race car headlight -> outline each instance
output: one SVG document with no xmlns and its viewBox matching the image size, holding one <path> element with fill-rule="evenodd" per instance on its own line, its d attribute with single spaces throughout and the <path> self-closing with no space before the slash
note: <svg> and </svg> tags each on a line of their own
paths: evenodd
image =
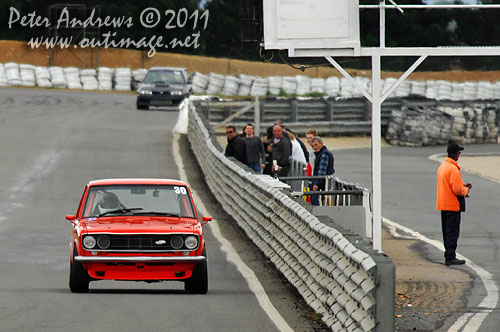
<svg viewBox="0 0 500 332">
<path fill-rule="evenodd" d="M 171 91 L 171 95 L 178 96 L 183 95 L 184 93 L 183 91 L 179 90 L 173 90 L 175 91 Z"/>
<path fill-rule="evenodd" d="M 180 236 L 177 235 L 172 237 L 170 243 L 171 241 L 171 247 L 176 250 L 182 248 L 184 242 L 181 236 Z"/>
<path fill-rule="evenodd" d="M 194 236 L 189 236 L 185 238 L 184 243 L 185 241 L 185 246 L 186 248 L 191 250 L 196 248 L 198 244 L 198 241 L 196 237 Z"/>
<path fill-rule="evenodd" d="M 139 94 L 146 95 L 152 95 L 152 91 L 150 90 L 143 89 L 139 89 L 138 92 Z"/>
<path fill-rule="evenodd" d="M 109 236 L 105 235 L 100 235 L 97 240 L 97 244 L 100 249 L 107 249 L 110 245 L 111 242 Z"/>
<path fill-rule="evenodd" d="M 92 236 L 86 236 L 83 240 L 83 245 L 85 248 L 86 249 L 93 249 L 96 245 L 96 239 Z"/>
</svg>

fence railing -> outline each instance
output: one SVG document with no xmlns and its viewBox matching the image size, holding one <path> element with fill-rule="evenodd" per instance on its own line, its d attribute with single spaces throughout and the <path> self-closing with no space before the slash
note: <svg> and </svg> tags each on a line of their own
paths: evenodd
<svg viewBox="0 0 500 332">
<path fill-rule="evenodd" d="M 208 124 L 190 103 L 191 112 L 186 104 L 182 112 L 189 113 L 189 130 L 186 131 L 194 153 L 204 174 L 208 186 L 223 208 L 246 233 L 249 237 L 275 265 L 303 297 L 313 310 L 321 315 L 323 321 L 334 331 L 394 331 L 395 279 L 394 264 L 386 257 L 370 248 L 369 244 L 350 234 L 346 237 L 341 232 L 321 221 L 324 217 L 313 215 L 305 206 L 294 200 L 282 186 L 274 186 L 272 182 L 280 182 L 268 176 L 256 175 L 225 156 Z M 180 118 L 188 117 L 181 113 Z"/>
</svg>

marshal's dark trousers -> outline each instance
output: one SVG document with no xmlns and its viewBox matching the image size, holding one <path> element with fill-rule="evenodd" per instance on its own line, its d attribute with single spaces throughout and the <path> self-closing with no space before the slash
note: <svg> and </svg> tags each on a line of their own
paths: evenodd
<svg viewBox="0 0 500 332">
<path fill-rule="evenodd" d="M 441 211 L 442 230 L 443 236 L 443 240 L 445 251 L 444 257 L 446 261 L 456 259 L 456 249 L 460 231 L 461 213 L 460 211 Z"/>
</svg>

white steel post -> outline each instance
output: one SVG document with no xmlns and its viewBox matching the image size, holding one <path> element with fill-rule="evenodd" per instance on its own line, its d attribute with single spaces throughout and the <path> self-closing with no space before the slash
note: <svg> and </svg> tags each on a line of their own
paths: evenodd
<svg viewBox="0 0 500 332">
<path fill-rule="evenodd" d="M 256 96 L 254 104 L 254 119 L 255 131 L 254 135 L 260 137 L 260 129 L 261 125 L 260 124 L 260 103 L 259 98 L 260 97 Z"/>
<path fill-rule="evenodd" d="M 380 54 L 372 55 L 372 135 L 372 190 L 373 234 L 373 249 L 382 252 L 382 242 L 381 203 L 382 199 L 381 180 L 381 95 L 382 91 L 381 82 L 381 58 Z"/>
</svg>

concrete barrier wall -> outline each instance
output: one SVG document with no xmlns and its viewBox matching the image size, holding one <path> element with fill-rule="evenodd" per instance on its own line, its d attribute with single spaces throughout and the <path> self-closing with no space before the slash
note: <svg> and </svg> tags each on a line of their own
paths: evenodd
<svg viewBox="0 0 500 332">
<path fill-rule="evenodd" d="M 276 267 L 296 288 L 313 310 L 322 315 L 322 320 L 334 331 L 394 331 L 395 272 L 393 263 L 385 256 L 372 251 L 369 244 L 365 243 L 358 237 L 346 237 L 339 231 L 320 221 L 326 216 L 316 217 L 298 200 L 293 200 L 282 187 L 278 181 L 266 176 L 255 175 L 239 163 L 225 157 L 206 119 L 197 112 L 192 102 L 186 102 L 181 110 L 180 120 L 188 115 L 189 123 L 187 135 L 211 191 L 227 213 L 231 215 L 248 236 L 273 263 Z"/>
</svg>

